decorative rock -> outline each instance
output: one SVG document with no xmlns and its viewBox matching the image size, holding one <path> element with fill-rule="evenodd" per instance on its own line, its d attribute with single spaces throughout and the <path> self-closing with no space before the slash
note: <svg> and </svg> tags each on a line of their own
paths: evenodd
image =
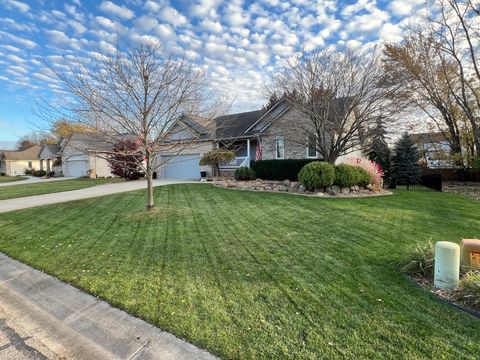
<svg viewBox="0 0 480 360">
<path fill-rule="evenodd" d="M 325 193 L 321 192 L 317 192 L 315 195 L 319 197 L 322 197 L 326 195 Z"/>
<path fill-rule="evenodd" d="M 298 189 L 304 191 L 305 191 L 305 189 L 304 185 L 299 185 Z"/>
<path fill-rule="evenodd" d="M 290 180 L 286 179 L 283 181 L 283 185 L 288 186 L 290 186 Z"/>
<path fill-rule="evenodd" d="M 262 179 L 258 178 L 256 178 L 256 182 L 262 182 Z"/>
<path fill-rule="evenodd" d="M 355 185 L 354 188 L 355 191 L 359 191 L 360 189 L 361 188 L 357 185 Z"/>
<path fill-rule="evenodd" d="M 367 190 L 373 191 L 374 189 L 372 184 L 368 184 L 366 187 Z"/>
<path fill-rule="evenodd" d="M 343 187 L 342 189 L 341 187 L 341 192 L 342 194 L 346 194 L 350 193 L 350 188 L 348 187 Z"/>
<path fill-rule="evenodd" d="M 341 190 L 339 186 L 334 185 L 329 188 L 330 193 L 332 193 L 334 195 L 339 194 Z"/>
<path fill-rule="evenodd" d="M 291 186 L 293 189 L 297 189 L 302 185 L 298 182 L 293 182 L 292 181 Z"/>
</svg>

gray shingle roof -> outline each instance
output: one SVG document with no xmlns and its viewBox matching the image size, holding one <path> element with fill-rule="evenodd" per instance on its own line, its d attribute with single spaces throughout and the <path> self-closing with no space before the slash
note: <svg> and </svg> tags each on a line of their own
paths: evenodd
<svg viewBox="0 0 480 360">
<path fill-rule="evenodd" d="M 237 137 L 246 136 L 245 131 L 255 123 L 261 116 L 265 114 L 266 110 L 262 110 L 253 111 L 233 114 L 221 116 L 215 119 L 216 130 L 216 134 L 217 138 L 233 138 Z"/>
<path fill-rule="evenodd" d="M 22 151 L 14 150 L 0 150 L 0 158 L 7 160 L 33 160 L 38 159 L 38 157 L 41 147 L 40 145 L 34 145 Z"/>
</svg>

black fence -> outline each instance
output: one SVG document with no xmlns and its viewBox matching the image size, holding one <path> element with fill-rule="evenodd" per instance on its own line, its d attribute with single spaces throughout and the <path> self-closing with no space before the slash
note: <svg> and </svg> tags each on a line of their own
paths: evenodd
<svg viewBox="0 0 480 360">
<path fill-rule="evenodd" d="M 442 174 L 434 174 L 430 175 L 422 175 L 419 184 L 398 184 L 394 181 L 390 181 L 389 188 L 392 189 L 403 189 L 421 191 L 442 191 Z"/>
</svg>

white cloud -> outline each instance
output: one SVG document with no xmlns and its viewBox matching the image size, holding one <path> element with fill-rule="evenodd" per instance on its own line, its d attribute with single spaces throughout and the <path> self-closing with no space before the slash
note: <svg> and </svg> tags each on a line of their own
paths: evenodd
<svg viewBox="0 0 480 360">
<path fill-rule="evenodd" d="M 222 2 L 222 0 L 199 0 L 191 6 L 191 10 L 192 14 L 198 17 L 203 17 L 207 15 L 211 15 Z"/>
<path fill-rule="evenodd" d="M 19 56 L 12 54 L 8 54 L 10 55 L 6 55 L 5 58 L 13 62 L 18 63 L 24 63 L 27 61 L 24 59 L 19 57 Z"/>
<path fill-rule="evenodd" d="M 133 18 L 135 14 L 133 11 L 128 8 L 124 6 L 120 6 L 110 1 L 103 1 L 100 6 L 100 9 L 105 12 L 127 20 Z"/>
<path fill-rule="evenodd" d="M 108 18 L 101 16 L 96 16 L 95 19 L 96 22 L 101 26 L 109 30 L 115 30 L 116 26 L 116 25 L 113 21 Z"/>
<path fill-rule="evenodd" d="M 200 23 L 201 27 L 211 32 L 218 33 L 222 32 L 223 27 L 222 26 L 219 21 L 214 21 L 207 19 L 205 19 Z"/>
<path fill-rule="evenodd" d="M 165 21 L 175 26 L 179 26 L 184 25 L 188 22 L 186 17 L 180 13 L 175 9 L 172 7 L 168 6 L 168 7 L 163 8 L 159 13 L 160 18 Z"/>
<path fill-rule="evenodd" d="M 369 13 L 360 15 L 356 15 L 353 19 L 348 22 L 347 29 L 351 32 L 371 32 L 381 27 L 383 23 L 389 19 L 389 14 L 382 10 L 375 8 Z"/>
<path fill-rule="evenodd" d="M 20 1 L 14 0 L 4 0 L 3 2 L 6 8 L 9 9 L 16 9 L 23 13 L 27 12 L 30 10 L 30 6 Z"/>
<path fill-rule="evenodd" d="M 393 13 L 394 14 L 398 16 L 402 16 L 411 14 L 414 8 L 419 5 L 424 4 L 424 0 L 394 0 L 389 3 L 389 8 Z"/>
<path fill-rule="evenodd" d="M 386 41 L 391 42 L 400 40 L 402 37 L 402 32 L 399 26 L 389 23 L 385 23 L 381 28 L 379 33 L 380 37 L 381 40 L 385 40 Z"/>
<path fill-rule="evenodd" d="M 2 31 L 0 31 L 0 39 L 5 38 L 9 39 L 11 41 L 15 42 L 24 46 L 30 49 L 37 47 L 36 43 L 30 40 Z"/>
</svg>

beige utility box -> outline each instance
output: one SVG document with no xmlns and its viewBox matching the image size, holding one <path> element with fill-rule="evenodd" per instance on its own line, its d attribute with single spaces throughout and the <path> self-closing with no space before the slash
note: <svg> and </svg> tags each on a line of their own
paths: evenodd
<svg viewBox="0 0 480 360">
<path fill-rule="evenodd" d="M 463 239 L 461 243 L 461 264 L 467 266 L 476 268 L 480 268 L 480 239 Z"/>
</svg>

